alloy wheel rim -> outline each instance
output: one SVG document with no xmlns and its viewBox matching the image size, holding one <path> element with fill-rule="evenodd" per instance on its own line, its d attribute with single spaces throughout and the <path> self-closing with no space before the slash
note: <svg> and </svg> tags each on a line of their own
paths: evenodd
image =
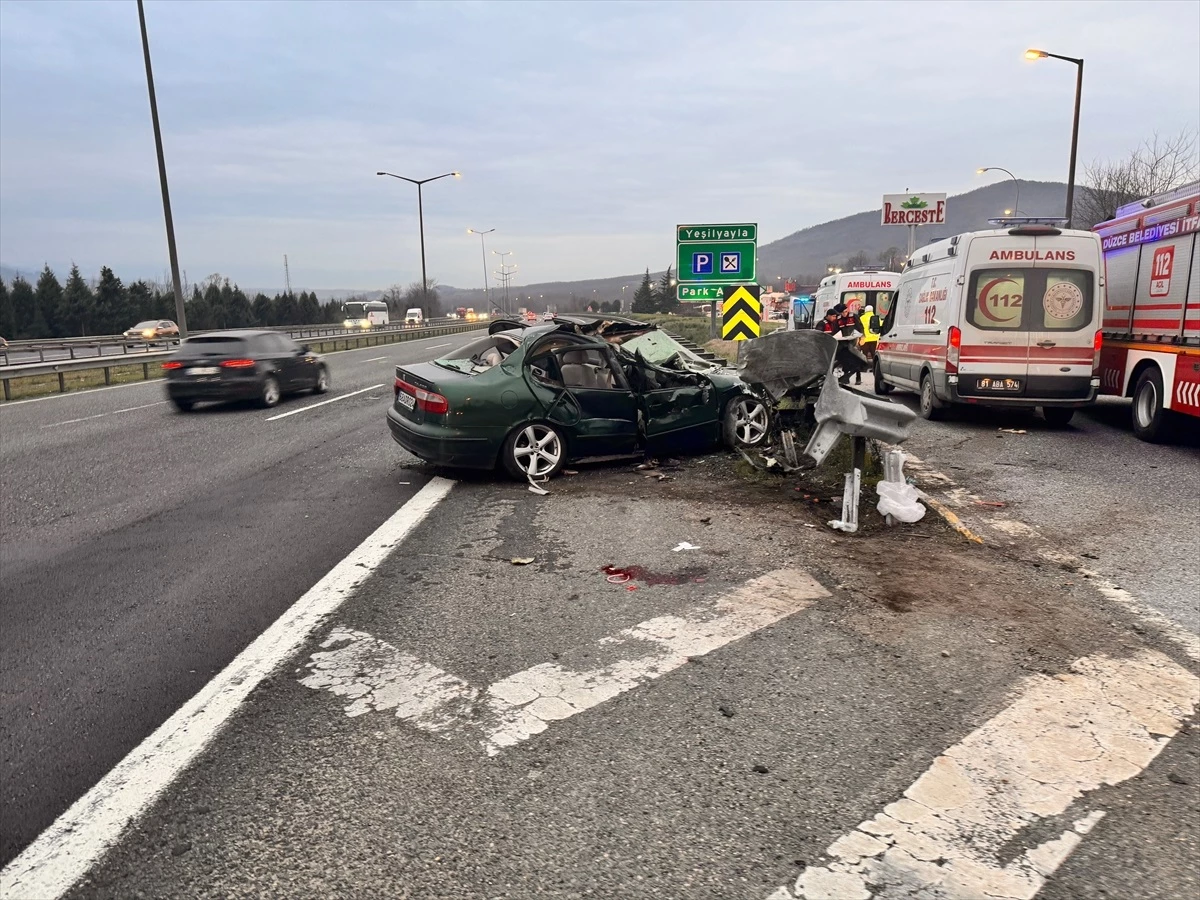
<svg viewBox="0 0 1200 900">
<path fill-rule="evenodd" d="M 562 456 L 562 445 L 557 433 L 548 427 L 540 425 L 529 425 L 521 432 L 514 445 L 513 456 L 518 466 L 531 478 L 545 477 L 556 467 Z"/>
<path fill-rule="evenodd" d="M 322 390 L 326 389 L 328 385 L 328 377 L 326 372 L 323 369 L 318 375 L 317 384 L 318 388 Z"/>
<path fill-rule="evenodd" d="M 273 404 L 277 402 L 279 398 L 279 388 L 277 384 L 273 379 L 269 379 L 264 389 L 264 398 L 268 403 Z"/>
<path fill-rule="evenodd" d="M 760 403 L 744 400 L 739 400 L 735 412 L 735 435 L 739 442 L 746 445 L 753 445 L 759 442 L 767 432 L 768 425 L 765 407 Z"/>
</svg>

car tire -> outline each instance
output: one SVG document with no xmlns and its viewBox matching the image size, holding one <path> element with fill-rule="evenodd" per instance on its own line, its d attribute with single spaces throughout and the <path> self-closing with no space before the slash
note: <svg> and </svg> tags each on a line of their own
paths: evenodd
<svg viewBox="0 0 1200 900">
<path fill-rule="evenodd" d="M 318 367 L 318 371 L 313 389 L 313 394 L 323 394 L 328 392 L 329 388 L 329 378 L 326 366 L 322 365 Z"/>
<path fill-rule="evenodd" d="M 1053 428 L 1064 428 L 1069 424 L 1075 413 L 1075 408 L 1051 407 L 1042 407 L 1042 413 L 1043 417 L 1048 425 Z"/>
<path fill-rule="evenodd" d="M 920 385 L 920 414 L 925 420 L 935 421 L 943 418 L 944 408 L 938 400 L 934 392 L 932 375 L 927 372 L 922 377 Z"/>
<path fill-rule="evenodd" d="M 265 408 L 271 408 L 275 406 L 279 403 L 281 396 L 280 386 L 278 381 L 273 375 L 268 375 L 262 381 L 260 387 L 259 405 Z"/>
<path fill-rule="evenodd" d="M 186 413 L 190 412 L 194 409 L 196 401 L 190 399 L 172 398 L 171 401 L 177 410 L 182 413 Z"/>
<path fill-rule="evenodd" d="M 876 356 L 873 367 L 874 393 L 879 396 L 885 396 L 890 394 L 894 391 L 894 386 L 885 382 L 882 374 L 880 362 L 878 356 Z"/>
<path fill-rule="evenodd" d="M 1165 409 L 1165 397 L 1162 377 L 1158 367 L 1152 365 L 1141 373 L 1136 383 L 1133 394 L 1132 421 L 1134 434 L 1141 440 L 1153 443 L 1163 442 L 1169 438 L 1173 423 L 1171 411 Z"/>
<path fill-rule="evenodd" d="M 722 420 L 722 435 L 725 443 L 729 448 L 761 446 L 769 439 L 771 424 L 770 412 L 766 405 L 758 398 L 750 395 L 740 395 L 729 401 L 725 408 Z"/>
<path fill-rule="evenodd" d="M 556 476 L 564 467 L 567 461 L 567 447 L 565 437 L 559 428 L 547 422 L 533 422 L 519 427 L 509 434 L 505 441 L 502 452 L 503 463 L 507 471 L 514 479 L 521 480 L 542 481 Z"/>
</svg>

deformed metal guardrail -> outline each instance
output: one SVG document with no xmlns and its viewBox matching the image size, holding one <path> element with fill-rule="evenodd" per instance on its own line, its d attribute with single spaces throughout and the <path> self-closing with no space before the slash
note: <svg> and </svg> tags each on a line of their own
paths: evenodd
<svg viewBox="0 0 1200 900">
<path fill-rule="evenodd" d="M 66 375 L 71 372 L 103 369 L 104 385 L 112 384 L 112 370 L 141 365 L 143 379 L 149 379 L 160 370 L 158 364 L 171 356 L 174 350 L 167 349 L 140 353 L 134 357 L 111 355 L 4 366 L 0 366 L 0 383 L 2 383 L 4 401 L 12 400 L 11 381 L 57 374 L 58 392 L 67 391 Z M 367 331 L 353 331 L 342 328 L 329 328 L 330 334 L 323 337 L 319 334 L 298 336 L 309 337 L 314 352 L 321 353 L 383 345 L 468 332 L 487 327 L 487 321 L 446 325 L 431 325 L 418 328 L 378 328 Z M 324 326 L 311 326 L 318 333 Z"/>
</svg>

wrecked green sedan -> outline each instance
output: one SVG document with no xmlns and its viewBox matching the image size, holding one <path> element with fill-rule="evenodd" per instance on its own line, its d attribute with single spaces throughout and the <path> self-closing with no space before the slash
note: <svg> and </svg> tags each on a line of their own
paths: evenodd
<svg viewBox="0 0 1200 900">
<path fill-rule="evenodd" d="M 755 446 L 767 441 L 771 417 L 765 403 L 730 369 L 703 359 L 652 325 L 629 318 L 561 315 L 548 324 L 496 320 L 487 335 L 434 362 L 396 366 L 395 399 L 386 416 L 394 441 L 421 459 L 449 467 L 492 469 L 501 463 L 513 477 L 540 481 L 554 476 L 569 462 L 692 452 L 709 448 L 723 440 L 728 446 Z"/>
</svg>

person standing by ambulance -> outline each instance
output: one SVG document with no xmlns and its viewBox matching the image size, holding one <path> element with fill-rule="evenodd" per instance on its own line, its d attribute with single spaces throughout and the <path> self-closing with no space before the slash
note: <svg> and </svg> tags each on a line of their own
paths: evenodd
<svg viewBox="0 0 1200 900">
<path fill-rule="evenodd" d="M 859 328 L 862 333 L 859 343 L 860 350 L 868 360 L 873 360 L 880 336 L 881 324 L 871 305 L 867 305 L 859 318 Z"/>
</svg>

